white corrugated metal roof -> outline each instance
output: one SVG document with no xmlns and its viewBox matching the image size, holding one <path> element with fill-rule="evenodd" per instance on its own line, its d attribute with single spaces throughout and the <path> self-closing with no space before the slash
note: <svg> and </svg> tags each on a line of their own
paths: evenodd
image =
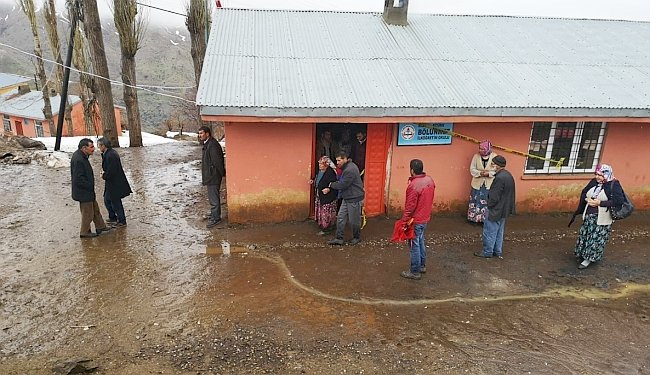
<svg viewBox="0 0 650 375">
<path fill-rule="evenodd" d="M 650 23 L 642 22 L 484 16 L 460 16 L 409 14 L 409 26 L 388 26 L 379 13 L 218 9 L 215 14 L 196 101 L 206 115 L 339 117 L 350 116 L 445 116 L 449 115 L 532 116 L 615 116 L 650 117 Z"/>
<path fill-rule="evenodd" d="M 20 117 L 38 120 L 46 120 L 43 113 L 44 103 L 41 91 L 32 91 L 31 92 L 13 97 L 3 96 L 4 100 L 0 98 L 0 114 L 5 114 Z M 53 115 L 58 115 L 61 97 L 58 95 L 50 98 Z M 73 105 L 81 101 L 80 97 L 73 95 L 69 95 L 69 102 Z"/>
<path fill-rule="evenodd" d="M 12 74 L 0 72 L 0 88 L 8 87 L 22 83 L 26 83 L 30 81 L 31 80 L 30 78 Z"/>
</svg>

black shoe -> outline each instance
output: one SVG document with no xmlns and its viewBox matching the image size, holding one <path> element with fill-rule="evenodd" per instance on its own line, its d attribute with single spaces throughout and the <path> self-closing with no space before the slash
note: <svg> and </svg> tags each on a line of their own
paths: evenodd
<svg viewBox="0 0 650 375">
<path fill-rule="evenodd" d="M 80 238 L 93 238 L 98 236 L 98 234 L 97 233 L 89 232 L 85 234 L 80 234 Z"/>
<path fill-rule="evenodd" d="M 104 233 L 108 233 L 112 231 L 115 228 L 111 227 L 108 227 L 108 226 L 104 228 L 97 228 L 96 231 L 97 235 L 100 235 Z"/>
<path fill-rule="evenodd" d="M 349 243 L 349 245 L 353 246 L 358 244 L 362 241 L 361 240 L 360 238 L 353 238 Z"/>
<path fill-rule="evenodd" d="M 344 241 L 340 239 L 335 238 L 327 242 L 328 245 L 335 245 L 340 246 L 344 245 Z"/>
<path fill-rule="evenodd" d="M 421 274 L 419 273 L 413 273 L 410 271 L 402 271 L 400 274 L 401 277 L 414 280 L 420 280 L 421 278 Z"/>
<path fill-rule="evenodd" d="M 106 224 L 117 224 L 118 222 L 118 220 L 117 219 L 113 219 L 109 218 L 110 219 L 106 220 Z"/>
<path fill-rule="evenodd" d="M 222 222 L 222 219 L 218 219 L 220 220 L 209 220 L 207 224 L 206 223 L 206 228 L 210 228 L 214 227 Z"/>
<path fill-rule="evenodd" d="M 486 256 L 481 252 L 476 252 L 474 253 L 473 254 L 473 255 L 478 257 L 485 258 L 492 258 L 492 256 Z"/>
<path fill-rule="evenodd" d="M 113 225 L 113 228 L 119 228 L 127 226 L 127 223 L 118 222 Z"/>
</svg>

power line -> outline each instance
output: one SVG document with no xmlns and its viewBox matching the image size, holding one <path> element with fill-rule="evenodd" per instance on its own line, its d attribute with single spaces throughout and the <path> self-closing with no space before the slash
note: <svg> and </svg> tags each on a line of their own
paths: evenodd
<svg viewBox="0 0 650 375">
<path fill-rule="evenodd" d="M 178 96 L 167 94 L 161 93 L 141 86 L 133 85 L 129 85 L 122 82 L 116 81 L 110 79 L 93 73 L 87 72 L 82 71 L 72 67 L 69 67 L 70 70 L 77 72 L 81 74 L 85 74 L 90 76 L 108 81 L 112 84 L 122 86 L 124 86 L 144 91 L 149 92 L 153 94 L 180 100 L 186 102 L 195 104 L 195 102 Z M 25 51 L 13 46 L 0 42 L 0 45 L 26 55 L 37 58 L 55 65 L 65 66 L 55 61 L 40 57 L 32 53 Z"/>
<path fill-rule="evenodd" d="M 138 4 L 138 5 L 151 8 L 162 11 L 178 15 L 185 17 L 187 17 L 187 15 L 182 13 L 177 12 L 150 5 L 138 2 L 135 3 Z"/>
</svg>

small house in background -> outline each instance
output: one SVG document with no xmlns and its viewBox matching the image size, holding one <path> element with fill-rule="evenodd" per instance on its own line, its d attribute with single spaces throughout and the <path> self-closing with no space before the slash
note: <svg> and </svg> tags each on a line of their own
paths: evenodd
<svg viewBox="0 0 650 375">
<path fill-rule="evenodd" d="M 43 112 L 44 102 L 41 91 L 30 91 L 29 86 L 29 79 L 24 77 L 16 76 L 10 74 L 0 73 L 0 117 L 3 123 L 0 129 L 0 135 L 23 135 L 29 137 L 47 137 L 57 135 L 51 134 L 49 124 L 46 120 Z M 63 136 L 101 135 L 102 131 L 101 120 L 97 119 L 94 124 L 94 128 L 88 131 L 83 118 L 83 105 L 80 98 L 74 95 L 68 95 L 69 100 L 72 107 L 72 114 L 73 134 L 69 134 L 68 127 L 64 121 Z M 58 113 L 61 97 L 58 95 L 50 97 L 54 127 L 56 128 L 59 114 Z M 115 111 L 118 135 L 121 132 L 121 120 L 120 111 L 117 107 Z"/>
<path fill-rule="evenodd" d="M 435 211 L 466 213 L 470 186 L 469 162 L 479 145 L 466 139 L 487 139 L 504 148 L 495 150 L 507 158 L 507 167 L 516 179 L 518 212 L 574 211 L 581 188 L 592 178 L 597 163 L 612 164 L 615 174 L 639 209 L 650 209 L 650 82 L 650 22 L 521 17 L 408 14 L 408 2 L 386 0 L 384 13 L 319 11 L 216 9 L 196 99 L 204 121 L 223 121 L 228 142 L 227 177 L 229 218 L 231 222 L 273 222 L 308 218 L 314 193 L 308 182 L 316 173 L 317 137 L 328 130 L 340 147 L 349 147 L 357 131 L 367 132 L 365 164 L 366 214 L 393 216 L 402 210 L 411 158 L 423 159 L 426 172 L 436 180 Z M 450 137 L 446 130 L 466 137 Z"/>
<path fill-rule="evenodd" d="M 25 88 L 26 87 L 29 91 L 29 84 L 31 80 L 30 78 L 12 74 L 4 73 L 0 72 L 0 95 L 11 92 L 18 92 L 21 87 Z"/>
</svg>

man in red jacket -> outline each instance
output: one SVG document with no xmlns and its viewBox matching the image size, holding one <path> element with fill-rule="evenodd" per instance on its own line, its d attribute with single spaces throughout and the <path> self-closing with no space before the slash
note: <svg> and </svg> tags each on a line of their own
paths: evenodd
<svg viewBox="0 0 650 375">
<path fill-rule="evenodd" d="M 401 276 L 405 278 L 417 280 L 421 279 L 421 273 L 426 273 L 426 249 L 424 233 L 427 225 L 430 220 L 435 190 L 435 184 L 432 178 L 423 172 L 423 162 L 417 158 L 410 161 L 410 176 L 406 192 L 405 208 L 402 218 L 403 222 L 414 226 L 415 239 L 411 240 L 410 257 L 410 270 L 401 272 Z"/>
</svg>

